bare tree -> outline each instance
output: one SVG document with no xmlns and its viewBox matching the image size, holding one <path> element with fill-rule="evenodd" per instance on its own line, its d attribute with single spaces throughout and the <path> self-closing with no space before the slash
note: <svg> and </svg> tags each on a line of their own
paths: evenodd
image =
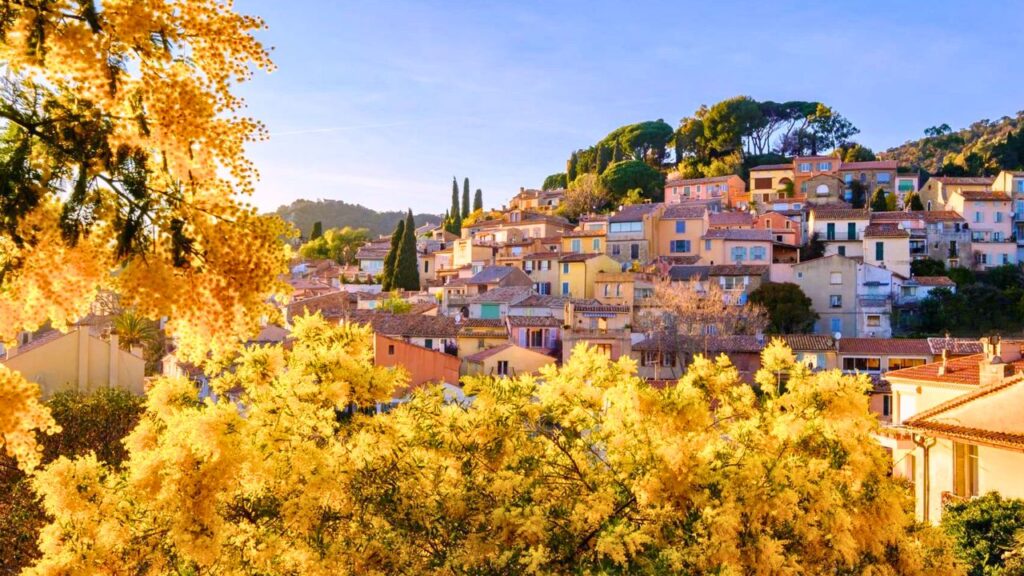
<svg viewBox="0 0 1024 576">
<path fill-rule="evenodd" d="M 756 335 L 762 333 L 769 323 L 766 310 L 760 305 L 736 302 L 734 295 L 725 290 L 716 282 L 710 281 L 704 284 L 695 279 L 687 282 L 672 282 L 666 279 L 655 281 L 654 296 L 660 306 L 645 313 L 638 319 L 638 327 L 647 334 L 649 341 L 662 358 L 675 354 L 679 361 L 677 366 L 659 366 L 655 372 L 665 369 L 665 377 L 679 376 L 687 360 L 697 353 L 708 354 L 719 343 L 731 336 Z"/>
<path fill-rule="evenodd" d="M 595 212 L 603 208 L 608 204 L 610 197 L 600 184 L 597 175 L 588 173 L 581 175 L 569 185 L 559 209 L 563 216 L 575 220 L 586 214 Z"/>
</svg>

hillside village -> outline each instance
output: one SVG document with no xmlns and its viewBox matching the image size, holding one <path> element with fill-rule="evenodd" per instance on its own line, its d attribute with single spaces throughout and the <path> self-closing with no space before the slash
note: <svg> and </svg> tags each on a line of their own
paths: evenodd
<svg viewBox="0 0 1024 576">
<path fill-rule="evenodd" d="M 376 335 L 376 362 L 409 368 L 414 386 L 441 381 L 456 389 L 460 374 L 486 374 L 499 376 L 535 373 L 541 366 L 564 362 L 578 344 L 593 345 L 613 358 L 629 355 L 637 364 L 640 375 L 661 386 L 679 377 L 694 354 L 727 354 L 748 381 L 760 366 L 762 348 L 772 336 L 757 328 L 730 332 L 717 322 L 677 316 L 679 332 L 670 336 L 649 322 L 652 312 L 666 311 L 660 292 L 676 288 L 722 299 L 722 310 L 747 307 L 752 293 L 767 283 L 794 283 L 809 298 L 817 317 L 809 334 L 778 334 L 799 358 L 816 368 L 868 374 L 872 378 L 871 406 L 885 426 L 879 439 L 892 453 L 897 472 L 915 481 L 918 491 L 918 516 L 936 519 L 943 502 L 992 490 L 1022 496 L 1016 474 L 1024 467 L 1024 432 L 998 414 L 1024 391 L 1019 381 L 1020 342 L 943 337 L 897 338 L 921 301 L 937 288 L 955 292 L 958 286 L 946 275 L 919 276 L 911 273 L 914 260 L 935 259 L 950 269 L 966 267 L 978 271 L 1020 262 L 1018 238 L 1024 238 L 1024 173 L 1004 171 L 994 177 L 930 177 L 899 171 L 895 161 L 844 162 L 829 155 L 751 168 L 749 182 L 737 176 L 690 179 L 668 177 L 663 201 L 619 206 L 610 213 L 583 215 L 575 225 L 557 213 L 567 191 L 522 189 L 493 218 L 468 224 L 458 236 L 440 226 L 426 225 L 415 229 L 420 290 L 388 293 L 373 285 L 349 284 L 348 280 L 370 281 L 382 272 L 391 239 L 385 236 L 364 245 L 356 254 L 357 266 L 343 267 L 328 261 L 299 262 L 293 269 L 294 300 L 287 306 L 287 317 L 308 313 L 371 325 Z M 876 211 L 850 206 L 852 182 L 894 197 L 896 210 Z M 943 420 L 953 413 L 971 415 L 951 429 Z M 908 209 L 916 194 L 924 210 Z M 400 313 L 393 313 L 396 297 L 406 304 Z"/>
</svg>

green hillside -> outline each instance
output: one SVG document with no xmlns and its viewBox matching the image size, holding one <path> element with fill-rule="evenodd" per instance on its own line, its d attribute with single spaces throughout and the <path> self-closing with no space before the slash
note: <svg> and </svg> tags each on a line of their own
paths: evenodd
<svg viewBox="0 0 1024 576">
<path fill-rule="evenodd" d="M 372 237 L 389 234 L 393 231 L 398 221 L 405 217 L 405 212 L 399 211 L 378 212 L 360 205 L 337 200 L 298 200 L 289 205 L 279 207 L 275 213 L 296 226 L 304 237 L 308 237 L 315 222 L 322 222 L 323 229 L 350 227 L 355 228 L 368 228 Z M 414 217 L 417 227 L 426 223 L 441 223 L 441 216 L 433 214 L 416 214 Z"/>
<path fill-rule="evenodd" d="M 947 124 L 925 129 L 925 137 L 885 151 L 881 156 L 887 159 L 897 160 L 900 166 L 922 169 L 932 174 L 940 173 L 950 176 L 970 176 L 993 175 L 1002 169 L 1017 170 L 1024 168 L 1024 110 L 1014 117 L 1006 116 L 997 120 L 981 120 L 955 132 Z"/>
</svg>

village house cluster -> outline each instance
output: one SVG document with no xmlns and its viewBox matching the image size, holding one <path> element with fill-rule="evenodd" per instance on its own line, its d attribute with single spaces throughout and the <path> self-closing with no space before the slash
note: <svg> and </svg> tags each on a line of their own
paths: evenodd
<svg viewBox="0 0 1024 576">
<path fill-rule="evenodd" d="M 817 156 L 751 169 L 749 183 L 737 176 L 666 180 L 663 201 L 621 206 L 607 214 L 583 216 L 576 225 L 558 215 L 566 190 L 520 190 L 496 217 L 466 225 L 458 237 L 434 224 L 416 228 L 420 291 L 385 293 L 372 281 L 381 273 L 391 242 L 388 236 L 372 240 L 359 249 L 354 267 L 327 261 L 296 260 L 291 271 L 292 299 L 282 305 L 284 326 L 268 325 L 252 343 L 287 342 L 292 318 L 308 313 L 373 327 L 375 364 L 402 367 L 410 374 L 409 389 L 397 391 L 393 402 L 402 402 L 413 388 L 438 382 L 460 397 L 459 380 L 467 375 L 511 376 L 538 372 L 544 366 L 563 362 L 581 342 L 616 358 L 628 356 L 636 361 L 640 375 L 660 387 L 678 379 L 695 353 L 727 354 L 745 379 L 752 380 L 768 337 L 761 334 L 687 334 L 675 339 L 653 331 L 641 320 L 660 309 L 656 286 L 683 282 L 705 294 L 714 285 L 725 307 L 742 306 L 757 287 L 769 282 L 794 282 L 811 300 L 818 318 L 812 333 L 780 336 L 798 357 L 816 369 L 866 374 L 872 380 L 871 407 L 883 424 L 878 439 L 893 455 L 894 471 L 914 483 L 919 517 L 936 522 L 944 502 L 996 490 L 1009 497 L 1024 497 L 1024 432 L 1015 409 L 1024 399 L 1024 360 L 1020 342 L 947 338 L 891 339 L 900 328 L 894 318 L 911 317 L 917 304 L 935 288 L 957 289 L 947 276 L 913 276 L 910 263 L 923 257 L 978 270 L 1021 261 L 1024 235 L 1024 172 L 1004 172 L 993 178 L 928 178 L 898 172 L 894 161 L 848 162 Z M 121 350 L 116 336 L 85 320 L 66 336 L 54 331 L 26 335 L 16 347 L 3 351 L 3 363 L 42 385 L 46 393 L 65 387 L 87 390 L 99 384 L 143 390 L 142 350 Z M 855 180 L 871 191 L 880 188 L 895 196 L 897 210 L 876 212 L 850 205 Z M 195 367 L 178 362 L 173 353 L 163 359 L 163 374 L 206 379 Z M 918 193 L 926 210 L 904 210 L 910 193 Z"/>
</svg>

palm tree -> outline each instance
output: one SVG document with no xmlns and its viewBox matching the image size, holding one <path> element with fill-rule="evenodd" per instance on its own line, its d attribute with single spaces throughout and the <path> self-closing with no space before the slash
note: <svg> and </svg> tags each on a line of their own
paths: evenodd
<svg viewBox="0 0 1024 576">
<path fill-rule="evenodd" d="M 157 326 L 153 321 L 130 310 L 123 310 L 113 321 L 113 330 L 118 336 L 121 344 L 129 349 L 137 346 L 145 348 L 157 339 L 158 333 Z"/>
</svg>

